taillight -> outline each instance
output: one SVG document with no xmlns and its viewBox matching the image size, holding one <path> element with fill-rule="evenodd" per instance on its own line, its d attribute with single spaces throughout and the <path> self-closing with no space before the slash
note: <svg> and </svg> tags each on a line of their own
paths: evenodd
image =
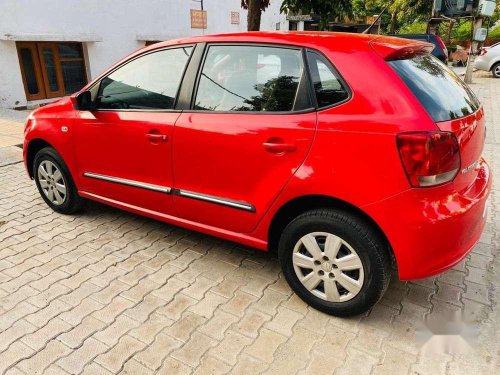
<svg viewBox="0 0 500 375">
<path fill-rule="evenodd" d="M 482 56 L 486 54 L 487 52 L 487 50 L 485 49 L 481 49 L 480 55 Z"/>
<path fill-rule="evenodd" d="M 458 142 L 454 134 L 450 132 L 439 132 L 415 132 L 401 133 L 397 135 L 397 144 L 403 166 L 408 177 L 410 184 L 414 187 L 428 187 L 443 184 L 453 180 L 457 174 L 460 168 L 460 156 Z"/>
<path fill-rule="evenodd" d="M 436 36 L 437 41 L 440 46 L 442 49 L 446 57 L 447 55 L 448 57 L 448 52 L 446 47 L 444 43 L 440 37 L 438 36 Z"/>
</svg>

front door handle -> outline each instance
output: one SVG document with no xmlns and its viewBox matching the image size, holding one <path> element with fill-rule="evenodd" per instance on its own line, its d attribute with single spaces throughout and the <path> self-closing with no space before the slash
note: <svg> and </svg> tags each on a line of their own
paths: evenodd
<svg viewBox="0 0 500 375">
<path fill-rule="evenodd" d="M 295 144 L 287 143 L 283 143 L 279 141 L 275 140 L 270 140 L 268 141 L 263 143 L 263 148 L 270 152 L 277 153 L 292 152 L 296 150 L 296 146 Z"/>
</svg>

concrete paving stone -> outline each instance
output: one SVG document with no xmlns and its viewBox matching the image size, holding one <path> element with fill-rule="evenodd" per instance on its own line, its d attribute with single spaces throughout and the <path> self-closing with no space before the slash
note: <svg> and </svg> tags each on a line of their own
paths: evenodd
<svg viewBox="0 0 500 375">
<path fill-rule="evenodd" d="M 234 331 L 230 330 L 225 333 L 224 338 L 217 346 L 210 350 L 209 354 L 226 363 L 233 366 L 237 363 L 237 358 L 240 353 L 244 348 L 252 343 L 252 339 L 249 338 Z M 212 344 L 216 345 L 215 340 Z"/>
<path fill-rule="evenodd" d="M 119 339 L 118 343 L 107 352 L 96 357 L 95 362 L 96 362 L 113 373 L 118 373 L 122 368 L 125 362 L 130 358 L 137 352 L 141 350 L 147 345 L 140 341 L 128 335 L 126 335 Z"/>
<path fill-rule="evenodd" d="M 81 372 L 87 364 L 91 361 L 98 355 L 107 351 L 109 347 L 101 342 L 91 337 L 84 342 L 82 346 L 77 349 L 73 351 L 67 356 L 62 358 L 54 363 L 71 374 L 77 374 Z"/>
<path fill-rule="evenodd" d="M 269 329 L 279 333 L 285 336 L 289 337 L 293 335 L 292 329 L 297 322 L 305 316 L 292 310 L 288 309 L 284 307 L 280 307 L 277 314 L 273 317 L 271 321 L 265 324 L 265 327 Z"/>
<path fill-rule="evenodd" d="M 71 349 L 62 343 L 56 340 L 54 340 L 47 343 L 47 346 L 28 359 L 23 360 L 16 365 L 20 369 L 27 374 L 31 374 L 35 375 L 40 374 L 48 367 L 58 359 L 70 353 Z"/>
<path fill-rule="evenodd" d="M 231 314 L 241 317 L 245 314 L 246 309 L 253 303 L 258 300 L 258 298 L 250 294 L 241 291 L 237 291 L 231 299 L 221 306 L 221 309 Z"/>
<path fill-rule="evenodd" d="M 164 361 L 162 366 L 157 372 L 158 375 L 185 375 L 192 374 L 193 369 L 189 366 L 173 358 L 169 357 Z"/>
<path fill-rule="evenodd" d="M 27 358 L 35 353 L 35 351 L 21 341 L 15 341 L 7 350 L 0 353 L 0 373 L 4 373 L 8 369 L 14 366 L 14 364 L 19 362 L 22 358 Z"/>
<path fill-rule="evenodd" d="M 204 353 L 217 344 L 217 342 L 209 337 L 198 332 L 194 332 L 188 341 L 179 349 L 174 351 L 171 356 L 176 359 L 188 365 L 193 368 L 198 366 L 202 357 Z"/>
<path fill-rule="evenodd" d="M 105 327 L 104 323 L 90 316 L 83 319 L 81 323 L 73 327 L 73 329 L 58 336 L 58 340 L 60 341 L 70 348 L 75 349 L 80 346 L 81 346 L 85 339 L 89 337 L 94 333 L 100 330 Z"/>
<path fill-rule="evenodd" d="M 252 374 L 259 374 L 264 372 L 269 365 L 246 354 L 242 354 L 239 358 L 238 364 L 232 368 L 231 374 L 241 375 Z"/>
<path fill-rule="evenodd" d="M 238 323 L 234 326 L 234 330 L 240 333 L 249 337 L 256 338 L 258 335 L 259 328 L 263 326 L 263 324 L 271 319 L 271 316 L 256 310 L 248 309 Z"/>
<path fill-rule="evenodd" d="M 113 373 L 94 362 L 92 362 L 83 369 L 82 375 L 112 375 Z"/>
<path fill-rule="evenodd" d="M 190 312 L 186 312 L 182 317 L 169 327 L 165 328 L 165 333 L 166 333 L 180 341 L 184 342 L 188 341 L 193 331 L 199 326 L 203 325 L 207 320 L 205 317 Z"/>
<path fill-rule="evenodd" d="M 153 342 L 143 350 L 134 355 L 134 358 L 139 362 L 147 367 L 151 370 L 155 371 L 160 368 L 165 358 L 173 351 L 177 349 L 183 345 L 184 343 L 166 334 L 161 333 L 158 334 Z"/>
<path fill-rule="evenodd" d="M 274 354 L 278 347 L 285 342 L 289 338 L 285 336 L 278 333 L 265 328 L 262 328 L 259 333 L 259 335 L 255 341 L 244 349 L 244 352 L 262 361 L 267 363 L 271 363 L 274 358 Z"/>
<path fill-rule="evenodd" d="M 174 299 L 169 302 L 163 307 L 159 308 L 157 311 L 158 314 L 164 315 L 169 318 L 176 321 L 180 318 L 183 312 L 189 307 L 193 305 L 198 302 L 197 300 L 181 293 L 178 293 L 174 298 Z"/>
<path fill-rule="evenodd" d="M 214 339 L 219 341 L 223 339 L 226 331 L 230 326 L 234 324 L 239 320 L 236 316 L 221 310 L 216 310 L 213 316 L 202 326 L 197 330 L 200 332 Z"/>
<path fill-rule="evenodd" d="M 356 349 L 350 349 L 346 358 L 342 365 L 336 369 L 335 374 L 338 375 L 348 375 L 352 374 L 367 375 L 371 374 L 375 367 L 379 362 L 379 358 L 368 355 L 364 352 L 360 351 Z"/>
<path fill-rule="evenodd" d="M 197 367 L 194 373 L 196 375 L 206 375 L 204 374 L 217 375 L 226 374 L 230 372 L 231 366 L 220 360 L 211 356 L 205 356 L 202 361 L 199 367 Z"/>
<path fill-rule="evenodd" d="M 144 366 L 134 359 L 130 359 L 124 364 L 123 368 L 120 373 L 121 374 L 138 375 L 136 374 L 147 375 L 155 373 Z"/>
<path fill-rule="evenodd" d="M 137 327 L 140 323 L 124 315 L 119 315 L 112 324 L 109 325 L 104 329 L 94 334 L 93 337 L 109 346 L 114 346 L 119 340 L 122 336 L 132 329 Z"/>
<path fill-rule="evenodd" d="M 109 324 L 115 320 L 117 316 L 121 314 L 124 311 L 134 306 L 134 302 L 119 296 L 116 296 L 108 305 L 103 305 L 104 307 L 92 313 L 91 315 L 99 320 Z"/>
<path fill-rule="evenodd" d="M 38 351 L 43 348 L 46 344 L 56 337 L 63 333 L 72 329 L 72 326 L 68 323 L 61 319 L 57 317 L 51 320 L 50 320 L 48 324 L 42 328 L 37 330 L 34 332 L 26 335 L 21 338 L 22 342 L 30 347 L 34 350 Z"/>
<path fill-rule="evenodd" d="M 149 345 L 154 341 L 156 336 L 167 327 L 171 326 L 173 324 L 173 320 L 167 318 L 163 315 L 161 315 L 155 312 L 149 318 L 146 322 L 128 332 L 129 335 Z"/>
</svg>

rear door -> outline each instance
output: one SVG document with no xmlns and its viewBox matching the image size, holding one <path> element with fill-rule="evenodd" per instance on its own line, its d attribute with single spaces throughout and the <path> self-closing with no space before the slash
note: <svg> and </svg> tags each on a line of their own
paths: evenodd
<svg viewBox="0 0 500 375">
<path fill-rule="evenodd" d="M 206 225 L 243 233 L 251 231 L 304 160 L 311 145 L 316 127 L 316 114 L 311 104 L 307 76 L 303 59 L 303 51 L 299 48 L 264 45 L 231 45 L 214 44 L 207 46 L 198 78 L 191 109 L 183 112 L 175 124 L 173 151 L 173 165 L 176 193 L 173 197 L 177 216 Z"/>
</svg>

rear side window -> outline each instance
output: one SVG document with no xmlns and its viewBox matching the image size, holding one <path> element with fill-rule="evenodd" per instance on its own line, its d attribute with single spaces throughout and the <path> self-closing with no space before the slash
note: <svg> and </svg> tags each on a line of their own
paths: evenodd
<svg viewBox="0 0 500 375">
<path fill-rule="evenodd" d="M 174 108 L 175 100 L 184 70 L 192 50 L 192 46 L 183 48 L 168 49 L 150 53 L 132 60 L 116 70 L 102 80 L 100 86 L 97 99 L 97 107 L 101 109 L 145 109 L 166 110 Z"/>
<path fill-rule="evenodd" d="M 296 49 L 260 46 L 210 46 L 202 69 L 195 101 L 195 109 L 213 111 L 255 111 L 259 112 L 270 111 L 289 111 L 302 109 L 303 101 L 299 96 L 299 87 L 304 73 L 304 69 L 301 51 Z"/>
<path fill-rule="evenodd" d="M 389 64 L 401 78 L 425 108 L 435 122 L 446 121 L 466 116 L 473 113 L 479 108 L 480 104 L 478 100 L 472 91 L 455 73 L 433 56 L 429 55 L 417 56 L 410 59 L 398 60 L 390 61 Z"/>
<path fill-rule="evenodd" d="M 317 53 L 309 51 L 308 54 L 308 61 L 311 77 L 318 106 L 318 108 L 324 108 L 344 101 L 350 96 L 339 76 L 334 70 L 329 62 L 322 56 Z"/>
</svg>

